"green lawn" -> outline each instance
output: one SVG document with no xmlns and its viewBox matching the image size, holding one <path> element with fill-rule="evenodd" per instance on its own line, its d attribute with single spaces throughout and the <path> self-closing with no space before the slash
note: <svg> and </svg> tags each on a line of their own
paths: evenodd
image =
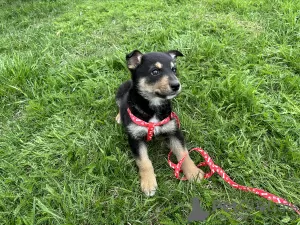
<svg viewBox="0 0 300 225">
<path fill-rule="evenodd" d="M 151 143 L 149 153 L 155 169 L 159 188 L 154 197 L 148 198 L 140 191 L 138 174 L 122 127 L 116 124 L 114 119 L 117 113 L 114 95 L 119 84 L 130 78 L 125 61 L 125 54 L 135 49 L 145 52 L 178 49 L 185 55 L 177 64 L 183 91 L 174 101 L 174 109 L 180 117 L 188 148 L 202 146 L 236 183 L 266 190 L 300 206 L 300 10 L 300 0 L 156 0 L 150 1 L 34 0 L 0 0 L 0 224 L 78 224 L 83 225 L 106 224 L 187 224 L 194 196 L 200 199 L 202 208 L 209 211 L 209 217 L 203 222 L 194 222 L 190 224 L 300 224 L 300 217 L 292 210 L 273 204 L 265 210 L 258 208 L 269 201 L 252 194 L 239 191 L 232 188 L 217 175 L 200 183 L 181 182 L 176 179 L 167 164 L 167 146 L 161 142 Z M 238 203 L 238 210 L 213 209 L 216 202 Z M 197 163 L 203 159 L 197 154 L 192 152 L 192 157 Z"/>
</svg>

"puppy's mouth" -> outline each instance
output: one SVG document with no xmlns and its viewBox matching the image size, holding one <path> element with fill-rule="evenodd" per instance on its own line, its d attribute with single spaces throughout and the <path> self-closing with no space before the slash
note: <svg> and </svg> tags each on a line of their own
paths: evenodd
<svg viewBox="0 0 300 225">
<path fill-rule="evenodd" d="M 160 98 L 167 99 L 171 99 L 177 96 L 180 92 L 180 90 L 176 91 L 174 91 L 167 93 L 163 93 L 159 91 L 155 91 L 155 95 Z"/>
</svg>

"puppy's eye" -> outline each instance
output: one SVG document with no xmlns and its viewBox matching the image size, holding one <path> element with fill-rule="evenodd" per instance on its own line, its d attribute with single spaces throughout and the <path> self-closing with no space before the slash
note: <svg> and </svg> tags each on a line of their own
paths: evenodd
<svg viewBox="0 0 300 225">
<path fill-rule="evenodd" d="M 154 69 L 151 73 L 151 75 L 155 76 L 159 75 L 159 70 L 158 69 Z"/>
<path fill-rule="evenodd" d="M 173 67 L 172 70 L 175 74 L 176 72 L 177 71 L 175 67 Z"/>
</svg>

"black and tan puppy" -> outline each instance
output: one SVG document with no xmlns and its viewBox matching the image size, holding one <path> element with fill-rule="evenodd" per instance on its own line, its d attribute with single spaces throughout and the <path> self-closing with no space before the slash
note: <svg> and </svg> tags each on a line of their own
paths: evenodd
<svg viewBox="0 0 300 225">
<path fill-rule="evenodd" d="M 128 135 L 128 140 L 136 161 L 141 179 L 141 190 L 148 196 L 153 196 L 157 188 L 157 183 L 153 167 L 148 155 L 146 144 L 146 139 L 149 128 L 135 124 L 129 114 L 128 108 L 134 116 L 139 119 L 146 122 L 156 123 L 163 120 L 171 115 L 171 99 L 178 95 L 181 90 L 181 86 L 176 74 L 176 65 L 175 60 L 177 56 L 184 56 L 178 51 L 174 50 L 166 52 L 155 52 L 144 54 L 136 50 L 126 56 L 127 64 L 132 76 L 132 79 L 123 83 L 117 91 L 116 100 L 119 107 L 119 113 L 116 118 L 117 122 L 123 124 Z M 188 152 L 185 146 L 184 138 L 174 118 L 171 118 L 170 121 L 163 125 L 154 127 L 154 136 L 161 135 L 167 136 L 170 147 L 176 156 L 178 161 L 185 156 Z M 183 172 L 188 179 L 203 179 L 203 172 L 197 168 L 188 155 L 183 163 L 182 168 Z"/>
</svg>

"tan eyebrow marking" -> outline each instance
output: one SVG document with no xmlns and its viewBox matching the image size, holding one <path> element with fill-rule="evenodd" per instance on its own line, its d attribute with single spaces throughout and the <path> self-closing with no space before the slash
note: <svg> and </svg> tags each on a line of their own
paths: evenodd
<svg viewBox="0 0 300 225">
<path fill-rule="evenodd" d="M 155 66 L 160 69 L 164 66 L 159 62 L 156 62 L 155 65 Z"/>
</svg>

